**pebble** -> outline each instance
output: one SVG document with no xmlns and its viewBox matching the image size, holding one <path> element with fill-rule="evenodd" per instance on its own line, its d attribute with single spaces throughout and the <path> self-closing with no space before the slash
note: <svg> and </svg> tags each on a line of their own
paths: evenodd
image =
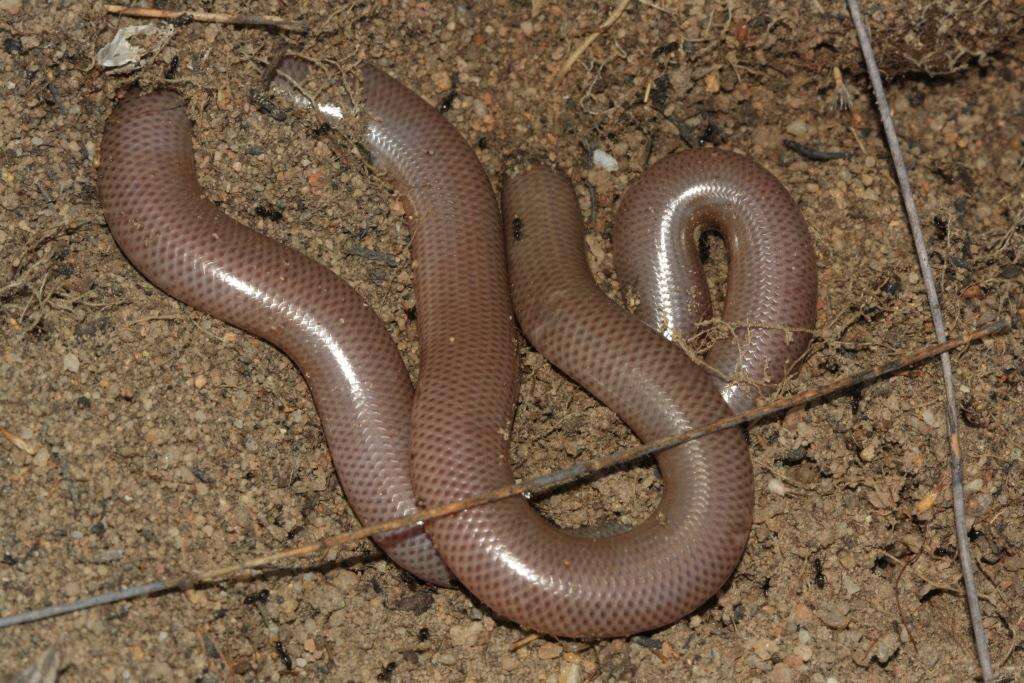
<svg viewBox="0 0 1024 683">
<path fill-rule="evenodd" d="M 98 552 L 92 559 L 91 561 L 98 564 L 107 564 L 121 560 L 124 556 L 125 552 L 123 548 L 113 548 Z"/>
<path fill-rule="evenodd" d="M 74 353 L 66 353 L 63 358 L 63 369 L 72 373 L 78 373 L 80 368 L 80 360 Z"/>
<path fill-rule="evenodd" d="M 929 409 L 924 409 L 922 413 L 922 420 L 930 427 L 934 429 L 940 427 L 940 421 L 935 412 Z"/>
<path fill-rule="evenodd" d="M 350 570 L 340 569 L 328 578 L 329 582 L 334 588 L 343 592 L 348 592 L 355 588 L 359 582 L 359 576 Z"/>
<path fill-rule="evenodd" d="M 451 666 L 457 664 L 457 658 L 453 654 L 449 653 L 441 653 L 434 656 L 434 661 L 440 664 L 447 665 Z"/>
<path fill-rule="evenodd" d="M 558 683 L 579 683 L 581 680 L 581 667 L 579 662 L 567 662 L 563 664 L 559 672 Z"/>
<path fill-rule="evenodd" d="M 769 480 L 767 487 L 769 492 L 778 496 L 784 496 L 788 493 L 788 488 L 784 482 L 776 478 L 773 478 Z"/>
<path fill-rule="evenodd" d="M 884 664 L 888 663 L 900 648 L 899 638 L 893 633 L 889 633 L 880 639 L 876 647 L 874 654 L 879 663 Z"/>
<path fill-rule="evenodd" d="M 788 683 L 791 681 L 795 680 L 793 672 L 791 668 L 785 664 L 781 663 L 775 665 L 767 679 L 773 683 Z"/>
<path fill-rule="evenodd" d="M 435 87 L 438 91 L 445 92 L 451 90 L 452 86 L 452 81 L 450 75 L 447 71 L 438 71 L 433 74 L 432 79 Z"/>
<path fill-rule="evenodd" d="M 838 609 L 831 607 L 827 607 L 818 611 L 818 615 L 824 624 L 830 628 L 836 630 L 843 629 L 847 625 L 848 621 L 845 615 L 841 614 Z"/>
<path fill-rule="evenodd" d="M 772 656 L 775 650 L 775 643 L 771 640 L 763 638 L 761 639 L 754 640 L 750 646 L 754 654 L 762 661 L 768 661 Z"/>
<path fill-rule="evenodd" d="M 561 655 L 563 650 L 562 646 L 555 643 L 547 642 L 540 646 L 537 651 L 538 658 L 545 660 L 555 659 Z"/>
<path fill-rule="evenodd" d="M 482 622 L 478 621 L 471 621 L 464 624 L 458 624 L 451 627 L 449 634 L 451 638 L 452 644 L 458 647 L 463 647 L 477 644 L 484 630 L 484 626 Z"/>
<path fill-rule="evenodd" d="M 860 459 L 865 462 L 870 462 L 876 458 L 877 442 L 871 441 L 860 451 L 859 455 Z"/>
<path fill-rule="evenodd" d="M 772 666 L 771 664 L 762 660 L 754 654 L 749 655 L 745 661 L 747 667 L 758 671 L 769 672 Z"/>
<path fill-rule="evenodd" d="M 809 127 L 807 123 L 798 119 L 791 122 L 786 128 L 786 132 L 795 137 L 804 137 L 809 131 Z"/>
<path fill-rule="evenodd" d="M 711 94 L 718 93 L 721 89 L 721 83 L 717 72 L 713 71 L 705 75 L 704 82 L 706 91 Z"/>
<path fill-rule="evenodd" d="M 796 622 L 800 624 L 808 624 L 813 623 L 814 619 L 812 611 L 803 603 L 797 603 L 794 607 L 793 612 L 793 616 Z M 802 633 L 806 633 L 806 631 L 802 631 Z"/>
<path fill-rule="evenodd" d="M 593 151 L 593 163 L 598 168 L 607 171 L 616 171 L 619 167 L 617 160 L 607 152 L 598 148 Z"/>
</svg>

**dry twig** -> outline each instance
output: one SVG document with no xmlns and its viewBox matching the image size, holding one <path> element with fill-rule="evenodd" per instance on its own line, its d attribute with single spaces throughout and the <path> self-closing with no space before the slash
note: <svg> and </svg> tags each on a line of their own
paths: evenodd
<svg viewBox="0 0 1024 683">
<path fill-rule="evenodd" d="M 183 11 L 131 7 L 110 4 L 105 6 L 106 13 L 140 18 L 161 19 L 171 21 L 190 21 L 276 28 L 284 31 L 307 32 L 309 27 L 301 22 L 293 21 L 274 15 L 252 15 Z"/>
<path fill-rule="evenodd" d="M 410 526 L 517 495 L 534 494 L 577 481 L 589 475 L 648 456 L 719 431 L 736 427 L 843 391 L 904 369 L 923 360 L 1009 329 L 1009 321 L 999 321 L 957 339 L 923 348 L 894 362 L 869 369 L 818 388 L 799 393 L 759 407 L 714 421 L 701 427 L 614 454 L 579 463 L 571 467 L 496 489 L 486 493 L 329 537 L 315 543 L 287 549 L 227 566 L 197 571 L 180 577 L 156 581 L 94 596 L 69 603 L 61 604 L 0 618 L 0 628 L 38 621 L 81 610 L 143 596 L 193 588 L 198 585 L 211 583 L 289 559 L 308 556 L 375 535 Z"/>
<path fill-rule="evenodd" d="M 917 255 L 937 340 L 941 343 L 947 339 L 944 321 L 915 202 L 912 193 L 908 174 L 895 129 L 894 123 L 872 47 L 868 30 L 862 19 L 858 0 L 846 0 L 857 33 L 875 96 L 879 113 L 894 166 Z M 973 632 L 977 657 L 981 668 L 983 680 L 987 682 L 994 679 L 987 640 L 977 593 L 973 563 L 966 524 L 965 499 L 962 478 L 962 463 L 958 432 L 958 415 L 950 356 L 944 352 L 940 357 L 945 390 L 950 467 L 955 529 L 966 598 Z"/>
<path fill-rule="evenodd" d="M 597 30 L 587 36 L 570 54 L 559 69 L 553 80 L 556 83 L 561 80 L 593 42 L 599 37 L 602 32 L 610 27 L 621 17 L 629 3 L 630 0 L 621 0 L 611 12 L 606 20 L 599 26 Z"/>
</svg>

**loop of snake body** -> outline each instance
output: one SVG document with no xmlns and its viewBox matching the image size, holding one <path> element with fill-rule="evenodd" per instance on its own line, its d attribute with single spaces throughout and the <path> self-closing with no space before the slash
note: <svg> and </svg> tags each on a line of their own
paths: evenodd
<svg viewBox="0 0 1024 683">
<path fill-rule="evenodd" d="M 518 377 L 513 311 L 533 346 L 613 410 L 645 441 L 709 422 L 753 401 L 752 386 L 769 387 L 794 365 L 806 348 L 815 319 L 816 279 L 812 240 L 795 204 L 775 178 L 745 157 L 718 151 L 679 152 L 652 166 L 635 182 L 622 202 L 613 239 L 620 281 L 639 301 L 636 317 L 603 295 L 588 270 L 577 197 L 565 176 L 542 167 L 512 178 L 502 192 L 501 215 L 486 174 L 470 148 L 443 116 L 394 79 L 369 66 L 362 71 L 367 147 L 394 181 L 410 210 L 421 357 L 416 391 L 383 324 L 357 294 L 330 270 L 231 219 L 205 198 L 196 178 L 187 110 L 182 96 L 168 91 L 124 96 L 108 120 L 102 143 L 98 186 L 107 222 L 122 251 L 140 272 L 168 295 L 275 344 L 293 359 L 309 384 L 345 495 L 364 525 L 489 491 L 513 481 L 507 455 Z M 712 434 L 657 456 L 665 488 L 657 511 L 638 527 L 613 537 L 590 537 L 563 531 L 544 519 L 524 498 L 508 499 L 374 538 L 396 563 L 428 582 L 449 586 L 453 576 L 497 614 L 531 629 L 558 636 L 591 638 L 629 635 L 673 623 L 714 596 L 735 569 L 750 533 L 753 498 L 751 467 L 742 431 Z M 735 333 L 709 354 L 710 373 L 670 340 L 686 337 L 711 311 L 693 235 L 707 228 L 723 232 L 729 252 L 729 281 L 723 317 Z"/>
</svg>

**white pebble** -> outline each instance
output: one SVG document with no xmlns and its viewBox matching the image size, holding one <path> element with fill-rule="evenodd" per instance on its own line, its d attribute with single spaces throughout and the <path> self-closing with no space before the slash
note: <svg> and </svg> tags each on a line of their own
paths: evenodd
<svg viewBox="0 0 1024 683">
<path fill-rule="evenodd" d="M 769 480 L 767 488 L 770 493 L 780 496 L 784 496 L 788 493 L 788 488 L 784 482 L 776 478 L 773 478 Z"/>
<path fill-rule="evenodd" d="M 33 458 L 33 464 L 38 468 L 45 467 L 49 461 L 50 457 L 50 453 L 46 446 L 41 446 Z"/>
<path fill-rule="evenodd" d="M 72 353 L 68 353 L 63 358 L 63 366 L 64 370 L 74 373 L 78 372 L 80 368 L 80 361 L 78 357 Z"/>
<path fill-rule="evenodd" d="M 595 166 L 603 170 L 610 171 L 614 171 L 618 170 L 618 163 L 616 159 L 608 153 L 603 150 L 598 148 L 593 151 L 593 162 Z"/>
<path fill-rule="evenodd" d="M 795 137 L 803 137 L 808 133 L 809 129 L 808 124 L 801 120 L 796 120 L 787 125 L 786 131 Z"/>
</svg>

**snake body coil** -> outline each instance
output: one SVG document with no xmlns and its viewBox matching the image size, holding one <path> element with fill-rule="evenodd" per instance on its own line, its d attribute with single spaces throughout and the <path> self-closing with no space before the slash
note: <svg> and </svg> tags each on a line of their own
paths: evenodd
<svg viewBox="0 0 1024 683">
<path fill-rule="evenodd" d="M 512 179 L 503 192 L 504 232 L 489 181 L 472 151 L 441 115 L 395 80 L 368 66 L 363 73 L 368 148 L 395 181 L 411 210 L 414 272 L 421 350 L 419 383 L 414 392 L 397 351 L 383 326 L 358 295 L 326 268 L 230 219 L 204 197 L 196 178 L 188 119 L 182 97 L 170 92 L 125 96 L 108 121 L 102 145 L 99 190 L 110 230 L 127 257 L 155 285 L 181 301 L 270 341 L 291 356 L 309 383 L 346 497 L 364 524 L 415 511 L 417 500 L 431 506 L 486 492 L 513 480 L 506 453 L 518 384 L 512 301 L 525 332 L 540 351 L 618 413 L 643 440 L 657 438 L 723 416 L 729 410 L 719 391 L 741 406 L 755 386 L 774 383 L 805 349 L 807 334 L 790 339 L 754 323 L 805 329 L 813 327 L 816 287 L 810 238 L 790 197 L 772 177 L 745 158 L 710 151 L 672 156 L 651 168 L 624 200 L 615 240 L 623 282 L 641 298 L 638 320 L 597 290 L 587 268 L 576 196 L 564 176 L 541 169 Z M 426 580 L 446 586 L 453 575 L 495 612 L 535 630 L 562 636 L 605 637 L 631 634 L 674 622 L 712 596 L 730 575 L 742 554 L 752 521 L 751 468 L 742 434 L 735 430 L 711 435 L 658 457 L 665 490 L 656 514 L 636 528 L 614 537 L 588 538 L 564 532 L 541 517 L 525 499 L 509 499 L 435 520 L 427 525 L 374 538 L 397 563 Z M 745 380 L 718 384 L 662 335 L 688 334 L 710 312 L 691 233 L 702 226 L 724 231 L 730 248 L 730 279 L 724 317 L 742 332 L 711 355 L 710 362 L 727 376 Z M 686 291 L 703 289 L 696 307 L 686 305 Z"/>
</svg>

